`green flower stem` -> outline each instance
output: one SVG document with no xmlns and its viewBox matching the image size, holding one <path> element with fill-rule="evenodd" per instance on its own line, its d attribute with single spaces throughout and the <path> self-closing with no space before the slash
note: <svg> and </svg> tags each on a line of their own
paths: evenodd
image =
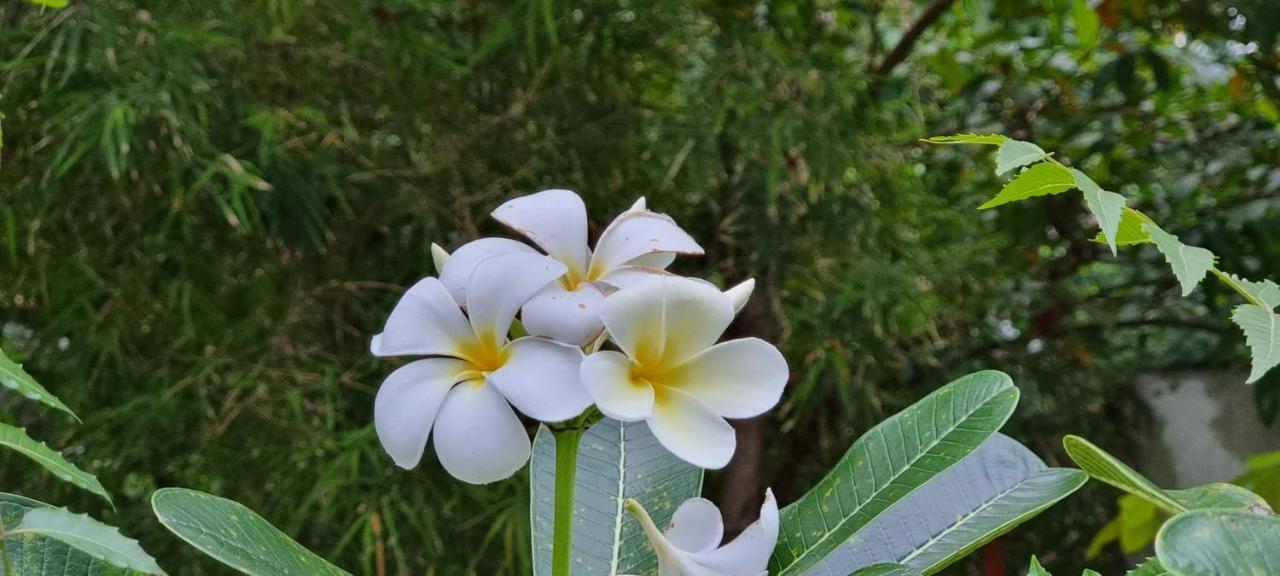
<svg viewBox="0 0 1280 576">
<path fill-rule="evenodd" d="M 553 431 L 556 447 L 556 458 L 553 527 L 552 576 L 570 576 L 572 553 L 572 525 L 576 464 L 581 438 L 585 431 L 582 427 L 573 427 Z"/>
</svg>

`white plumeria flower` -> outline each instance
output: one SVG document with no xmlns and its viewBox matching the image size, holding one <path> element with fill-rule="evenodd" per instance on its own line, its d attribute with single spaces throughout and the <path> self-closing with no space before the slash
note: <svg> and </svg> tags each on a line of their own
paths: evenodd
<svg viewBox="0 0 1280 576">
<path fill-rule="evenodd" d="M 645 510 L 634 499 L 628 499 L 625 506 L 641 523 L 651 545 L 657 554 L 659 565 L 659 576 L 763 576 L 767 574 L 767 564 L 777 541 L 779 526 L 779 512 L 772 490 L 766 490 L 765 500 L 758 520 L 746 528 L 737 538 L 725 545 L 719 546 L 723 533 L 723 525 L 720 511 L 714 503 L 702 498 L 689 499 L 676 510 L 665 533 L 659 531 Z"/>
<path fill-rule="evenodd" d="M 784 357 L 773 345 L 754 337 L 715 344 L 734 317 L 733 298 L 707 283 L 671 276 L 611 294 L 600 306 L 600 315 L 612 341 L 622 350 L 593 352 L 581 365 L 582 382 L 603 414 L 622 421 L 646 421 L 656 438 L 673 454 L 702 468 L 717 469 L 727 464 L 736 448 L 735 431 L 724 418 L 746 418 L 761 414 L 777 404 L 790 374 Z"/>
<path fill-rule="evenodd" d="M 493 217 L 523 235 L 567 268 L 564 276 L 537 293 L 523 306 L 522 323 L 530 334 L 582 346 L 596 340 L 603 328 L 595 309 L 608 292 L 622 287 L 627 278 L 659 272 L 673 261 L 676 254 L 703 254 L 702 248 L 668 216 L 647 210 L 643 198 L 613 221 L 602 233 L 593 252 L 588 245 L 587 213 L 581 198 L 573 191 L 554 189 L 514 199 L 501 205 L 492 213 Z M 503 238 L 482 238 L 461 246 L 446 261 L 439 277 L 460 305 L 468 306 L 468 280 L 478 264 L 496 255 L 515 253 L 537 253 L 535 249 L 523 243 Z"/>
<path fill-rule="evenodd" d="M 528 416 L 546 422 L 564 421 L 584 411 L 592 402 L 579 381 L 579 367 L 584 355 L 580 348 L 534 336 L 508 341 L 507 335 L 515 315 L 528 298 L 565 273 L 564 265 L 543 255 L 522 253 L 494 257 L 475 267 L 469 282 L 470 305 L 466 317 L 440 280 L 428 276 L 409 289 L 390 313 L 384 331 L 372 339 L 371 352 L 378 356 L 417 355 L 431 357 L 406 364 L 389 375 L 377 393 L 374 413 L 375 427 L 383 447 L 399 466 L 409 470 L 417 465 L 433 430 L 436 455 L 448 473 L 468 483 L 481 484 L 507 478 L 521 468 L 530 456 L 530 440 L 512 405 Z"/>
</svg>

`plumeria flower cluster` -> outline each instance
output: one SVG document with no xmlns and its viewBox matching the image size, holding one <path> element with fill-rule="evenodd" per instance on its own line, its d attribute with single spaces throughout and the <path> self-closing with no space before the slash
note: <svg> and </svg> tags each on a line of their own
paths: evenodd
<svg viewBox="0 0 1280 576">
<path fill-rule="evenodd" d="M 595 404 L 603 415 L 627 422 L 645 421 L 657 439 L 676 456 L 706 469 L 726 466 L 735 449 L 735 433 L 725 419 L 758 416 L 777 404 L 789 375 L 785 360 L 775 347 L 755 337 L 716 343 L 751 293 L 751 280 L 723 293 L 709 282 L 673 275 L 664 270 L 679 254 L 701 255 L 698 243 L 668 216 L 648 210 L 642 198 L 604 229 L 592 250 L 589 245 L 586 209 L 578 194 L 565 190 L 550 190 L 510 200 L 494 210 L 493 217 L 530 240 L 534 246 L 503 238 L 484 238 L 462 245 L 450 256 L 435 248 L 439 277 L 428 277 L 413 285 L 393 308 L 382 333 L 374 337 L 370 348 L 376 356 L 422 356 L 391 373 L 378 391 L 374 411 L 375 427 L 382 445 L 398 465 L 407 469 L 417 466 L 431 437 L 439 460 L 448 473 L 468 483 L 483 484 L 507 478 L 524 466 L 530 455 L 530 437 L 516 412 L 548 424 L 573 419 Z M 518 315 L 523 330 L 513 330 Z M 610 340 L 616 349 L 603 349 Z"/>
</svg>

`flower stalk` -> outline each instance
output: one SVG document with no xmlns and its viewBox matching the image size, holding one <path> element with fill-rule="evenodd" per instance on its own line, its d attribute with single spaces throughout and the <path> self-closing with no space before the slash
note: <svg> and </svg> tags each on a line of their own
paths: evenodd
<svg viewBox="0 0 1280 576">
<path fill-rule="evenodd" d="M 556 448 L 553 531 L 552 576 L 571 576 L 573 503 L 576 477 L 576 464 L 581 438 L 585 431 L 583 427 L 574 426 L 553 431 Z"/>
</svg>

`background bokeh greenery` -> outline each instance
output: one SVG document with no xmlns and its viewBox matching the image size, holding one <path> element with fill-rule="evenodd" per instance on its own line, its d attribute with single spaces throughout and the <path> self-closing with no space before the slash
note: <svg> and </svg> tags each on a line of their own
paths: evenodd
<svg viewBox="0 0 1280 576">
<path fill-rule="evenodd" d="M 755 275 L 761 285 L 738 330 L 779 341 L 795 375 L 776 413 L 743 428 L 762 448 L 710 478 L 709 493 L 742 520 L 741 486 L 774 486 L 783 502 L 800 496 L 862 431 L 955 376 L 987 366 L 1011 372 L 1024 394 L 1010 431 L 1052 463 L 1065 463 L 1058 440 L 1074 431 L 1122 454 L 1146 424 L 1130 385 L 1135 374 L 1172 366 L 1245 365 L 1243 339 L 1227 321 L 1232 296 L 1213 284 L 1183 300 L 1155 251 L 1127 250 L 1116 260 L 1099 245 L 1076 194 L 980 214 L 973 209 L 1000 186 L 983 151 L 925 148 L 917 138 L 960 131 L 994 131 L 1036 141 L 1134 202 L 1188 242 L 1208 247 L 1234 272 L 1280 280 L 1280 59 L 1276 45 L 1280 14 L 1270 2 L 950 0 L 601 1 L 253 0 L 73 2 L 63 11 L 12 1 L 0 5 L 0 95 L 4 140 L 0 180 L 0 344 L 84 417 L 81 427 L 0 396 L 0 411 L 102 478 L 120 505 L 112 512 L 11 455 L 0 455 L 0 488 L 89 511 L 137 536 L 174 574 L 222 573 L 157 526 L 146 499 L 157 486 L 187 486 L 244 501 L 313 549 L 357 573 L 421 574 L 522 573 L 528 569 L 525 476 L 481 489 L 461 485 L 430 462 L 404 473 L 381 452 L 370 424 L 373 393 L 393 364 L 369 357 L 366 345 L 404 285 L 432 272 L 429 247 L 502 232 L 486 214 L 505 198 L 553 186 L 580 191 L 597 227 L 641 195 L 676 218 L 708 248 L 706 258 L 681 261 L 678 270 L 728 283 Z M 1114 493 L 1090 486 L 984 554 L 1021 567 L 1032 550 L 1063 573 L 1073 573 L 1092 534 L 1114 513 Z M 1273 376 L 1255 389 L 1265 415 L 1280 406 L 1280 379 Z M 1123 564 L 1115 551 L 1089 564 L 1111 574 Z"/>
</svg>

